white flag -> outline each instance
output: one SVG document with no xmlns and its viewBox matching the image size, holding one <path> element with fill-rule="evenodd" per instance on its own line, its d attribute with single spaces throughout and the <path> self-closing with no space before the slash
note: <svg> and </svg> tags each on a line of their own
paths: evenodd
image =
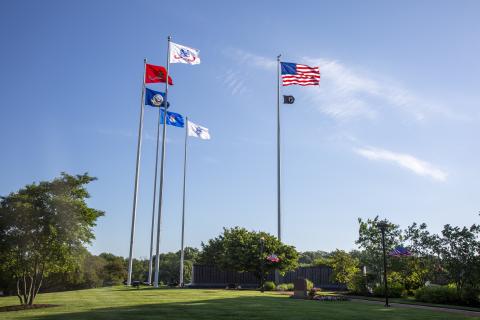
<svg viewBox="0 0 480 320">
<path fill-rule="evenodd" d="M 203 127 L 192 122 L 188 120 L 187 122 L 188 134 L 190 136 L 197 137 L 201 139 L 208 140 L 210 139 L 210 136 L 208 128 Z"/>
<path fill-rule="evenodd" d="M 199 50 L 184 46 L 176 43 L 170 42 L 170 63 L 184 63 L 193 65 L 196 64 L 200 64 Z"/>
</svg>

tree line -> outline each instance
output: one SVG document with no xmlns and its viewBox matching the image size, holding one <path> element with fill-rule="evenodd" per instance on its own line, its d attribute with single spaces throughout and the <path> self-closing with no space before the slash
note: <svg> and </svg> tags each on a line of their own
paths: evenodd
<svg viewBox="0 0 480 320">
<path fill-rule="evenodd" d="M 21 304 L 32 304 L 39 291 L 53 291 L 79 289 L 121 284 L 126 278 L 127 262 L 125 258 L 108 253 L 93 255 L 85 248 L 94 238 L 93 229 L 98 218 L 104 215 L 103 211 L 89 207 L 86 201 L 90 196 L 85 186 L 97 179 L 86 174 L 74 175 L 63 173 L 51 181 L 30 184 L 0 199 L 0 289 L 9 294 L 16 294 Z M 298 252 L 294 247 L 282 243 L 275 236 L 259 231 L 249 231 L 241 227 L 225 228 L 220 235 L 201 244 L 201 249 L 185 248 L 185 282 L 190 282 L 193 263 L 216 265 L 222 269 L 243 272 L 248 271 L 256 275 L 260 284 L 265 274 L 274 270 L 284 273 L 300 266 L 329 265 L 333 271 L 333 280 L 345 284 L 352 293 L 382 295 L 383 272 L 381 238 L 379 227 L 379 217 L 367 220 L 359 219 L 358 249 L 348 252 L 342 250 Z M 443 302 L 475 305 L 479 303 L 480 283 L 480 225 L 460 227 L 447 224 L 439 234 L 430 233 L 426 224 L 413 223 L 403 230 L 397 225 L 386 221 L 386 241 L 387 253 L 398 246 L 404 246 L 412 253 L 408 257 L 388 257 L 388 279 L 391 295 L 415 295 L 418 300 L 428 300 L 432 297 L 445 296 Z M 165 284 L 178 283 L 179 273 L 180 251 L 160 254 L 160 270 L 159 279 Z M 135 259 L 133 266 L 133 280 L 147 281 L 149 263 L 148 259 Z"/>
</svg>

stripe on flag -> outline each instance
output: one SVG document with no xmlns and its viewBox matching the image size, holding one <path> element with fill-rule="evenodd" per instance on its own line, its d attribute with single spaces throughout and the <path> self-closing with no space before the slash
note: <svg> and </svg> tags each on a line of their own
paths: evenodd
<svg viewBox="0 0 480 320">
<path fill-rule="evenodd" d="M 320 74 L 319 67 L 312 67 L 305 65 L 300 64 L 292 63 L 281 62 L 281 71 L 283 86 L 294 85 L 308 86 L 309 85 L 319 85 L 320 79 Z"/>
</svg>

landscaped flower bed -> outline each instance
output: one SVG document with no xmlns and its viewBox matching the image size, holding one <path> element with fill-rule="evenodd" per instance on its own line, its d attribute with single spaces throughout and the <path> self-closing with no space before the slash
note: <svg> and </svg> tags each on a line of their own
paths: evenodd
<svg viewBox="0 0 480 320">
<path fill-rule="evenodd" d="M 347 297 L 338 295 L 317 295 L 313 297 L 313 300 L 324 301 L 349 301 L 351 300 Z"/>
</svg>

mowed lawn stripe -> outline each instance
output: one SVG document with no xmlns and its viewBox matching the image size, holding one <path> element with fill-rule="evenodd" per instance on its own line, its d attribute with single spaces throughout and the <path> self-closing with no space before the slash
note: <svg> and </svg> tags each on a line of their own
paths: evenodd
<svg viewBox="0 0 480 320">
<path fill-rule="evenodd" d="M 403 308 L 384 308 L 383 306 L 366 304 L 352 301 L 342 302 L 323 302 L 291 299 L 287 296 L 274 293 L 262 293 L 255 291 L 214 290 L 192 289 L 158 289 L 148 288 L 136 289 L 120 287 L 105 288 L 53 293 L 40 294 L 36 303 L 58 304 L 59 306 L 50 308 L 0 313 L 0 318 L 5 320 L 14 319 L 27 319 L 50 320 L 69 319 L 78 320 L 87 319 L 91 320 L 164 319 L 172 320 L 183 319 L 223 319 L 240 320 L 273 319 L 277 320 L 288 319 L 354 319 L 359 320 L 382 319 L 414 319 L 418 320 L 427 319 L 435 320 L 440 319 L 472 319 L 474 318 L 440 312 Z M 0 306 L 18 304 L 16 297 L 5 297 L 0 299 Z"/>
</svg>

